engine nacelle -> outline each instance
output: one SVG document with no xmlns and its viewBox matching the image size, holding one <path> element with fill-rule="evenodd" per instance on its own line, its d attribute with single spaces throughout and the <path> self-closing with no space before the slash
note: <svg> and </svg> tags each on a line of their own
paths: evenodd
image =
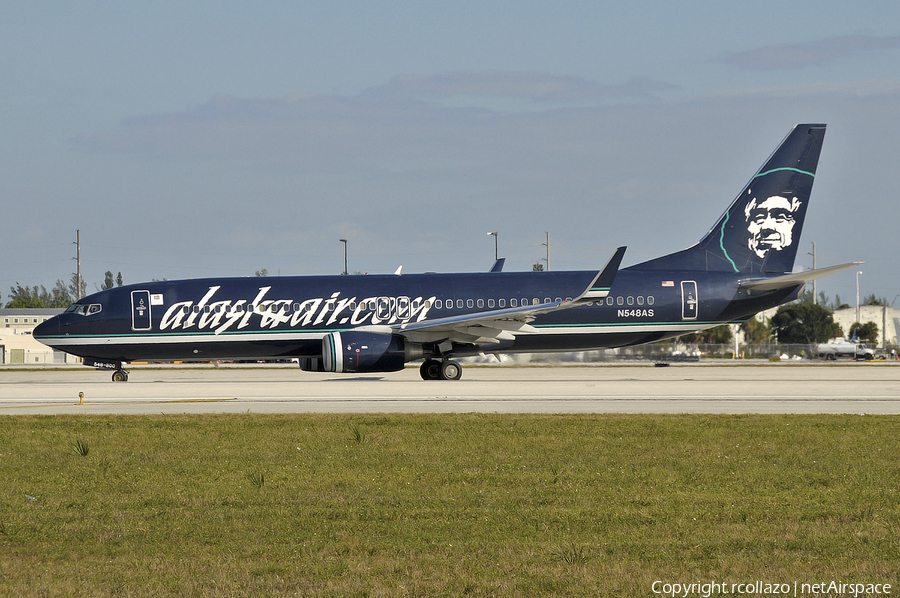
<svg viewBox="0 0 900 598">
<path fill-rule="evenodd" d="M 387 334 L 364 332 L 347 331 L 330 333 L 323 338 L 322 347 L 322 363 L 326 372 L 362 373 L 371 372 L 390 372 L 402 370 L 405 363 L 422 357 L 424 353 L 421 346 L 408 344 L 402 337 Z"/>
</svg>

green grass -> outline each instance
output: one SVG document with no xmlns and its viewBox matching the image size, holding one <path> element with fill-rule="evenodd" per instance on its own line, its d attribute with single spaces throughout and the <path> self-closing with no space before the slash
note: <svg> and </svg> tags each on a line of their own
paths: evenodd
<svg viewBox="0 0 900 598">
<path fill-rule="evenodd" d="M 338 415 L 70 416 L 0 417 L 0 596 L 648 596 L 653 581 L 808 582 L 835 580 L 897 584 L 900 559 L 900 418 L 871 416 L 519 416 L 469 415 Z M 73 451 L 73 437 L 91 451 Z"/>
</svg>

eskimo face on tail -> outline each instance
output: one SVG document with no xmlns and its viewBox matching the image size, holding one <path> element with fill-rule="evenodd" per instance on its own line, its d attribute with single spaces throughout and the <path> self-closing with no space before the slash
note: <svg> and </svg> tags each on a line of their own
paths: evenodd
<svg viewBox="0 0 900 598">
<path fill-rule="evenodd" d="M 795 214 L 801 206 L 800 200 L 794 197 L 790 200 L 782 196 L 774 195 L 760 201 L 753 197 L 744 209 L 748 234 L 748 247 L 758 258 L 765 258 L 770 250 L 781 251 L 793 244 L 793 229 L 795 225 Z"/>
</svg>

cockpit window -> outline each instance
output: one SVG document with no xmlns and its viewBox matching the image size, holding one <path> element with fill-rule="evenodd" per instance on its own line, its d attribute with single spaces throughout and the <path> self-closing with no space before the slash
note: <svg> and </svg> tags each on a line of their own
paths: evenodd
<svg viewBox="0 0 900 598">
<path fill-rule="evenodd" d="M 66 309 L 66 313 L 75 313 L 86 316 L 95 314 L 101 312 L 102 308 L 101 304 L 92 304 L 88 305 L 80 304 L 72 304 Z"/>
</svg>

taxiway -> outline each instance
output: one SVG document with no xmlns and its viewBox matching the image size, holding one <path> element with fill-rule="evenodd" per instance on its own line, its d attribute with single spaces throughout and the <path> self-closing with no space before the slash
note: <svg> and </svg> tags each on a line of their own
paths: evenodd
<svg viewBox="0 0 900 598">
<path fill-rule="evenodd" d="M 181 367 L 133 367 L 129 382 L 112 383 L 107 372 L 88 369 L 0 369 L 0 414 L 147 414 L 251 412 L 256 413 L 435 413 L 458 412 L 519 413 L 839 413 L 900 414 L 900 366 L 884 363 L 859 363 L 832 365 L 765 364 L 757 365 L 678 365 L 654 368 L 652 364 L 548 367 L 467 367 L 462 381 L 422 381 L 414 368 L 395 373 L 354 376 L 303 372 L 294 366 L 271 367 L 205 366 Z M 79 404 L 79 393 L 84 393 L 83 404 Z"/>
</svg>

